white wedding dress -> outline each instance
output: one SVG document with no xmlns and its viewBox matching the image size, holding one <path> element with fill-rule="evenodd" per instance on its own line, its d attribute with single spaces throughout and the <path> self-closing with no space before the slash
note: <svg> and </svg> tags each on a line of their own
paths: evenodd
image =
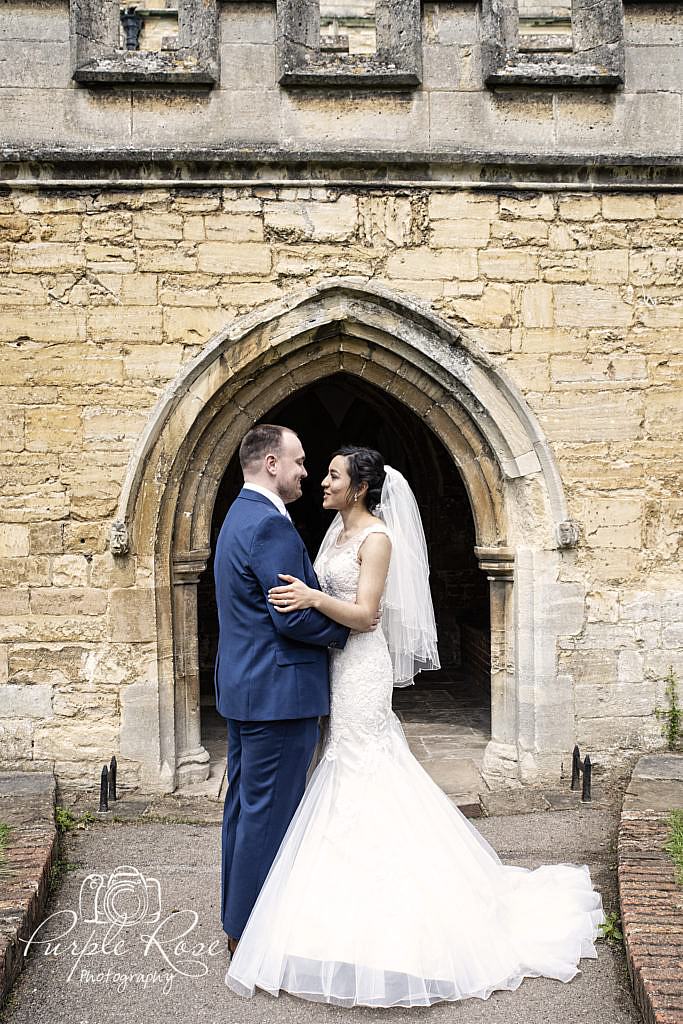
<svg viewBox="0 0 683 1024">
<path fill-rule="evenodd" d="M 242 996 L 252 996 L 256 987 L 277 995 L 281 989 L 307 999 L 349 1006 L 409 1006 L 474 997 L 486 998 L 496 989 L 515 989 L 525 977 L 544 976 L 567 982 L 576 974 L 580 957 L 597 957 L 594 942 L 604 918 L 600 896 L 592 887 L 588 867 L 561 864 L 529 869 L 503 865 L 493 849 L 427 774 L 411 752 L 391 705 L 393 684 L 391 660 L 381 628 L 371 633 L 351 633 L 344 650 L 331 650 L 331 711 L 324 749 L 254 907 L 226 975 L 225 983 Z M 387 529 L 378 522 L 341 545 L 333 544 L 315 563 L 322 590 L 336 597 L 354 602 L 359 574 L 358 550 L 369 532 Z"/>
</svg>

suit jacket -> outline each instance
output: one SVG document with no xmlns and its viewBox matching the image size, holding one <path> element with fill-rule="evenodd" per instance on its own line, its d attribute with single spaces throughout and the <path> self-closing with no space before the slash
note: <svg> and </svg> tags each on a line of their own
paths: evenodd
<svg viewBox="0 0 683 1024">
<path fill-rule="evenodd" d="M 349 629 L 335 623 L 313 608 L 280 614 L 266 599 L 270 587 L 284 584 L 277 573 L 292 574 L 318 590 L 319 585 L 302 539 L 289 519 L 283 515 L 267 497 L 251 490 L 242 490 L 230 508 L 220 531 L 216 548 L 214 567 L 219 623 L 219 642 L 215 670 L 216 707 L 223 717 L 240 720 L 275 720 L 311 717 L 329 714 L 328 646 L 343 648 L 349 635 Z"/>
</svg>

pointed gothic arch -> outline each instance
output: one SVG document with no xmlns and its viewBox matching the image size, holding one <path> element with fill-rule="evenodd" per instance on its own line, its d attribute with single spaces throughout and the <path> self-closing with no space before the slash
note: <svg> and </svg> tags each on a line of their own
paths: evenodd
<svg viewBox="0 0 683 1024">
<path fill-rule="evenodd" d="M 159 401 L 130 460 L 112 533 L 112 552 L 131 555 L 153 583 L 158 676 L 158 743 L 150 747 L 145 781 L 164 789 L 174 789 L 179 780 L 199 780 L 208 774 L 208 756 L 200 741 L 199 681 L 196 636 L 197 583 L 209 556 L 211 517 L 222 474 L 246 430 L 276 404 L 308 384 L 340 372 L 372 383 L 412 409 L 446 446 L 465 483 L 474 517 L 477 557 L 490 582 L 492 637 L 492 736 L 483 766 L 489 783 L 512 785 L 554 770 L 573 740 L 573 695 L 556 675 L 555 638 L 563 623 L 554 620 L 547 605 L 556 583 L 561 549 L 574 539 L 555 458 L 534 416 L 516 387 L 472 341 L 423 307 L 380 286 L 336 278 L 241 317 L 216 335 L 181 372 Z M 571 596 L 565 589 L 556 596 L 566 602 Z"/>
</svg>

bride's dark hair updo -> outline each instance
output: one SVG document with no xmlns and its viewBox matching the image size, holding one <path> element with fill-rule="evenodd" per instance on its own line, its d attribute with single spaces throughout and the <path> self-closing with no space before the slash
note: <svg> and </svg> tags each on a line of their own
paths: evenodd
<svg viewBox="0 0 683 1024">
<path fill-rule="evenodd" d="M 363 482 L 367 483 L 368 489 L 365 496 L 365 501 L 367 509 L 372 512 L 375 507 L 380 504 L 382 487 L 385 479 L 384 460 L 381 454 L 374 449 L 350 445 L 345 445 L 334 452 L 332 457 L 341 456 L 345 458 L 346 463 L 351 482 L 350 491 L 350 498 L 358 493 L 360 487 Z"/>
</svg>

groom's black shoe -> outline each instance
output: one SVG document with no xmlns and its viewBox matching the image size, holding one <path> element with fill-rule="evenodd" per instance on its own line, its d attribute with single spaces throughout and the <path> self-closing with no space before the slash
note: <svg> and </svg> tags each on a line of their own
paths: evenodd
<svg viewBox="0 0 683 1024">
<path fill-rule="evenodd" d="M 228 935 L 228 950 L 231 956 L 235 953 L 238 944 L 238 940 Z"/>
</svg>

